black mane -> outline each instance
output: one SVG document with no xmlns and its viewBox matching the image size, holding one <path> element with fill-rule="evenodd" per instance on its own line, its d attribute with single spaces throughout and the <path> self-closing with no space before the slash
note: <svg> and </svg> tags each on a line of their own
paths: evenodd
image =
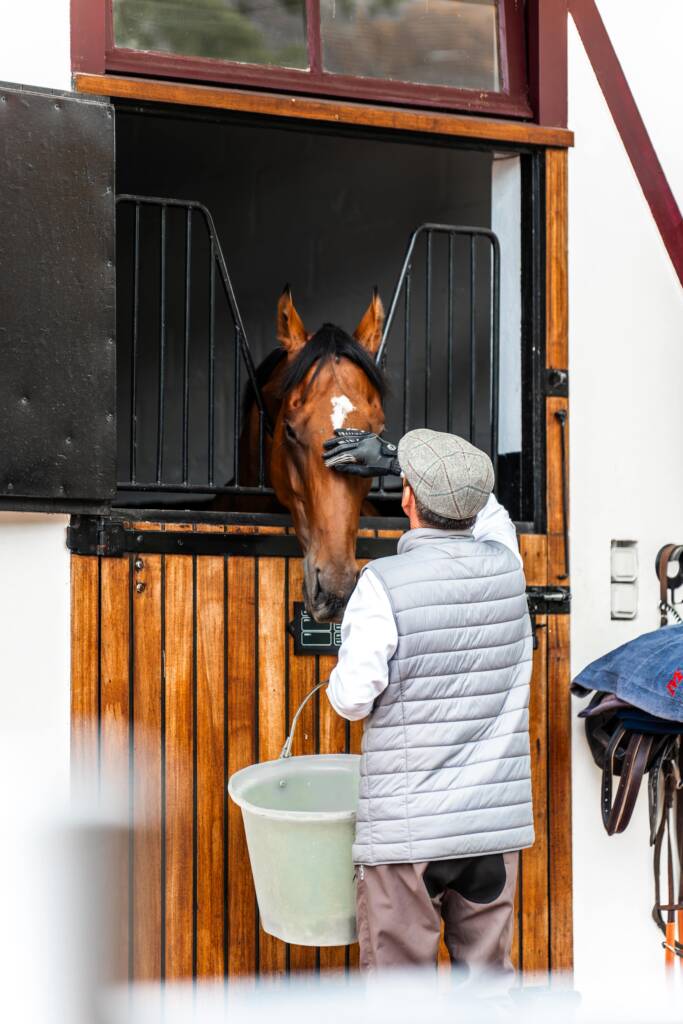
<svg viewBox="0 0 683 1024">
<path fill-rule="evenodd" d="M 282 395 L 286 394 L 302 382 L 307 376 L 312 367 L 317 366 L 310 381 L 311 385 L 323 367 L 332 360 L 346 358 L 361 368 L 382 399 L 386 392 L 386 382 L 382 371 L 373 358 L 361 344 L 340 328 L 326 322 L 303 347 L 286 370 L 281 383 Z"/>
</svg>

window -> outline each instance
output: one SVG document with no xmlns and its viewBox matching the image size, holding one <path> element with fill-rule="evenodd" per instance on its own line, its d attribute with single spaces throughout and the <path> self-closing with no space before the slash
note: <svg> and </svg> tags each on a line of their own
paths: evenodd
<svg viewBox="0 0 683 1024">
<path fill-rule="evenodd" d="M 258 86 L 286 91 L 525 117 L 531 116 L 526 93 L 523 4 L 519 0 L 99 0 L 106 3 L 106 70 L 184 79 Z"/>
</svg>

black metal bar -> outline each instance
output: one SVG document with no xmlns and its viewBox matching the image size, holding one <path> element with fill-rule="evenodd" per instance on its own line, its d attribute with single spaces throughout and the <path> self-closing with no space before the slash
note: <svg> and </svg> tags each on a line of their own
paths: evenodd
<svg viewBox="0 0 683 1024">
<path fill-rule="evenodd" d="M 140 531 L 129 529 L 117 522 L 84 516 L 67 529 L 67 547 L 71 552 L 106 557 L 119 557 L 131 554 L 162 554 L 173 555 L 271 557 L 301 557 L 301 547 L 296 535 L 246 534 L 190 532 L 168 530 Z M 396 553 L 397 539 L 358 537 L 356 551 L 358 559 L 376 558 Z"/>
<path fill-rule="evenodd" d="M 562 493 L 563 534 L 564 554 L 564 564 L 565 572 L 557 578 L 564 579 L 569 578 L 570 571 L 569 554 L 568 511 L 568 493 L 566 447 L 566 432 L 567 412 L 566 408 L 555 411 L 555 417 L 559 422 L 561 434 L 561 459 Z"/>
<path fill-rule="evenodd" d="M 131 425 L 130 448 L 130 471 L 132 480 L 136 481 L 137 471 L 137 356 L 139 321 L 139 279 L 140 257 L 140 203 L 135 203 L 134 248 L 133 316 L 132 327 L 131 376 Z"/>
<path fill-rule="evenodd" d="M 183 409 L 182 414 L 183 430 L 182 453 L 182 477 L 184 485 L 188 483 L 189 469 L 188 451 L 189 447 L 189 353 L 190 331 L 191 301 L 191 268 L 192 246 L 192 211 L 189 207 L 186 212 L 186 243 L 185 266 L 185 319 L 183 365 Z"/>
<path fill-rule="evenodd" d="M 498 434 L 499 412 L 499 381 L 500 317 L 500 249 L 498 239 L 494 237 L 491 239 L 492 273 L 493 278 L 492 285 L 491 332 L 490 355 L 490 413 L 491 435 L 491 458 L 494 468 L 495 478 L 498 478 L 498 458 L 499 438 Z"/>
<path fill-rule="evenodd" d="M 432 233 L 429 229 L 426 233 L 426 255 L 425 300 L 426 304 L 425 327 L 425 379 L 424 384 L 425 402 L 424 425 L 429 427 L 429 422 L 431 374 L 431 312 L 432 266 Z"/>
<path fill-rule="evenodd" d="M 482 237 L 495 237 L 495 233 L 489 229 L 481 227 L 450 225 L 433 222 L 427 222 L 414 230 L 410 238 L 402 264 L 384 325 L 382 341 L 375 358 L 377 363 L 381 365 L 386 348 L 387 340 L 396 314 L 402 286 L 412 260 L 413 252 L 420 234 L 427 231 L 447 234 Z"/>
<path fill-rule="evenodd" d="M 451 232 L 448 236 L 448 279 L 447 314 L 448 318 L 447 337 L 447 406 L 446 427 L 447 431 L 452 431 L 453 427 L 452 420 L 453 388 L 453 339 L 454 293 L 454 236 Z"/>
<path fill-rule="evenodd" d="M 471 443 L 476 445 L 476 326 L 475 317 L 476 295 L 476 251 L 475 238 L 472 234 L 470 238 L 470 354 L 470 385 L 469 390 L 470 408 L 469 439 Z"/>
<path fill-rule="evenodd" d="M 157 442 L 156 479 L 158 484 L 162 481 L 163 459 L 164 429 L 165 358 L 166 333 L 166 206 L 162 204 L 160 218 L 160 327 L 158 409 Z"/>
<path fill-rule="evenodd" d="M 264 430 L 264 416 L 263 412 L 259 410 L 258 412 L 259 420 L 259 438 L 258 442 L 259 456 L 259 488 L 262 489 L 265 487 L 265 471 L 264 448 L 265 437 Z"/>
<path fill-rule="evenodd" d="M 412 269 L 410 264 L 408 264 L 405 277 L 405 305 L 404 340 L 403 385 L 403 433 L 407 433 L 409 422 L 410 376 L 410 330 L 411 308 L 411 291 Z"/>
<path fill-rule="evenodd" d="M 210 237 L 210 299 L 209 322 L 209 379 L 208 408 L 208 470 L 209 484 L 213 487 L 214 477 L 214 383 L 215 361 L 215 276 L 216 248 L 214 236 Z M 239 401 L 239 390 L 236 390 L 236 400 Z"/>
<path fill-rule="evenodd" d="M 240 429 L 240 359 L 239 328 L 236 329 L 234 356 L 234 469 L 234 484 L 239 487 L 240 467 L 240 453 L 239 449 Z"/>
</svg>

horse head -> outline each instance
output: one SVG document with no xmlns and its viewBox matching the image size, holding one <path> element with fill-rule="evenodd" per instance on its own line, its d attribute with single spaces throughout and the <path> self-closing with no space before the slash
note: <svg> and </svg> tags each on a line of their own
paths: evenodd
<svg viewBox="0 0 683 1024">
<path fill-rule="evenodd" d="M 381 433 L 384 427 L 383 397 L 385 380 L 374 358 L 381 340 L 384 310 L 377 291 L 352 337 L 333 324 L 324 324 L 315 334 L 309 334 L 296 310 L 288 287 L 279 298 L 276 335 L 286 354 L 276 378 L 279 396 L 269 460 L 269 475 L 278 500 L 289 509 L 304 555 L 304 596 L 307 609 L 319 622 L 339 619 L 357 579 L 358 568 L 355 551 L 361 508 L 371 486 L 371 480 L 337 473 L 327 468 L 322 459 L 323 443 L 337 428 L 350 427 Z"/>
</svg>

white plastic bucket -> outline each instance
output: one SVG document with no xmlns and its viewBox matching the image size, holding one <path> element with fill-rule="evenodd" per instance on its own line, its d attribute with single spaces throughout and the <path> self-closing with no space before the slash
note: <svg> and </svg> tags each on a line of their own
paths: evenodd
<svg viewBox="0 0 683 1024">
<path fill-rule="evenodd" d="M 287 942 L 312 946 L 332 946 L 352 943 L 356 937 L 355 900 L 352 855 L 358 794 L 359 760 L 357 755 L 335 754 L 289 757 L 250 766 L 232 775 L 228 785 L 229 795 L 242 811 L 252 871 L 262 925 L 266 932 Z"/>
</svg>

